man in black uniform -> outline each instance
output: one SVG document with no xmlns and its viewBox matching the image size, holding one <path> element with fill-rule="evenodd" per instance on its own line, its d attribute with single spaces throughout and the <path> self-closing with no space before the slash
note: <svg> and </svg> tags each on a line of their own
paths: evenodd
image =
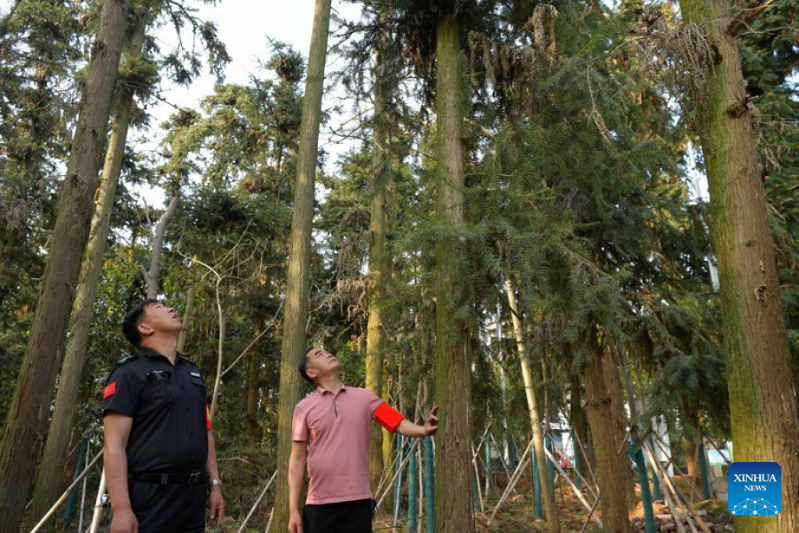
<svg viewBox="0 0 799 533">
<path fill-rule="evenodd" d="M 104 394 L 105 471 L 113 514 L 111 533 L 199 533 L 205 530 L 206 472 L 210 475 L 210 493 L 207 497 L 210 505 L 210 525 L 219 525 L 224 515 L 224 505 L 208 408 L 206 386 L 197 367 L 177 353 L 177 341 L 183 326 L 175 310 L 153 300 L 147 300 L 134 307 L 123 321 L 122 329 L 126 338 L 140 349 L 140 355 L 132 355 L 118 362 L 106 383 Z"/>
</svg>

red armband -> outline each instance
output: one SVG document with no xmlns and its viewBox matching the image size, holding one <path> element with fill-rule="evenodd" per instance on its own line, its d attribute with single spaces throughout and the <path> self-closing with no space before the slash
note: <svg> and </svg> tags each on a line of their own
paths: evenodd
<svg viewBox="0 0 799 533">
<path fill-rule="evenodd" d="M 404 417 L 402 414 L 387 404 L 383 402 L 374 413 L 374 418 L 380 425 L 393 434 L 399 426 Z"/>
<path fill-rule="evenodd" d="M 206 404 L 206 426 L 207 430 L 211 430 L 212 428 L 212 423 L 208 406 L 207 402 Z"/>
</svg>

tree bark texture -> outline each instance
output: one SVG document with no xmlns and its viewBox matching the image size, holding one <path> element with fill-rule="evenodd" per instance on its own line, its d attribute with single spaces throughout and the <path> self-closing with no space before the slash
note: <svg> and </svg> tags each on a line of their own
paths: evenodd
<svg viewBox="0 0 799 533">
<path fill-rule="evenodd" d="M 685 455 L 686 465 L 686 474 L 691 479 L 696 480 L 698 472 L 697 463 L 697 447 L 693 437 L 693 430 L 690 428 L 685 428 L 687 432 L 683 440 L 683 447 Z"/>
<path fill-rule="evenodd" d="M 471 435 L 469 413 L 471 394 L 471 363 L 468 326 L 460 308 L 465 304 L 467 287 L 463 283 L 463 271 L 466 265 L 464 241 L 448 232 L 438 237 L 436 252 L 436 325 L 435 358 L 436 394 L 440 411 L 440 424 L 436 436 L 435 475 L 435 530 L 440 533 L 471 533 L 475 531 L 473 511 L 471 456 Z M 437 125 L 437 196 L 436 215 L 440 224 L 460 229 L 464 224 L 463 203 L 464 174 L 461 140 L 463 95 L 462 90 L 463 74 L 458 19 L 452 15 L 439 20 L 436 32 L 437 40 L 436 68 L 437 72 L 436 101 Z"/>
<path fill-rule="evenodd" d="M 291 237 L 291 253 L 288 270 L 283 332 L 278 413 L 278 470 L 281 474 L 276 481 L 276 494 L 272 531 L 281 532 L 288 530 L 289 495 L 286 475 L 291 448 L 291 428 L 294 405 L 301 399 L 303 381 L 297 370 L 297 365 L 305 350 L 308 296 L 310 281 L 311 236 L 313 213 L 315 172 L 317 164 L 318 144 L 326 55 L 330 20 L 331 0 L 317 0 L 309 56 L 298 155 Z"/>
<path fill-rule="evenodd" d="M 386 188 L 390 179 L 389 164 L 389 146 L 390 140 L 387 121 L 387 108 L 390 89 L 387 84 L 385 63 L 388 43 L 384 35 L 378 38 L 378 48 L 376 52 L 374 75 L 374 136 L 372 145 L 373 155 L 373 185 L 371 205 L 369 262 L 369 273 L 373 283 L 369 292 L 369 310 L 367 331 L 366 388 L 379 396 L 382 394 L 383 370 L 383 360 L 385 356 L 385 334 L 383 328 L 384 315 L 383 308 L 390 265 L 385 248 L 387 222 L 385 209 L 386 201 Z M 373 490 L 377 490 L 384 467 L 382 446 L 383 430 L 378 424 L 372 424 L 369 454 L 370 484 Z"/>
<path fill-rule="evenodd" d="M 735 516 L 735 528 L 738 533 L 799 531 L 799 420 L 776 268 L 773 241 L 767 217 L 766 204 L 754 136 L 752 118 L 742 74 L 740 56 L 735 40 L 728 30 L 736 13 L 728 0 L 680 0 L 685 23 L 694 23 L 705 29 L 715 62 L 709 70 L 709 105 L 699 111 L 703 152 L 708 176 L 711 208 L 711 229 L 719 266 L 724 339 L 730 400 L 732 433 L 736 461 L 775 461 L 782 467 L 782 512 L 776 516 Z"/>
<path fill-rule="evenodd" d="M 0 454 L 0 479 L 6 480 L 0 487 L 0 532 L 15 532 L 19 528 L 32 481 L 36 459 L 40 451 L 48 418 L 48 411 L 57 374 L 82 259 L 88 240 L 101 151 L 105 136 L 120 58 L 128 4 L 128 0 L 109 0 L 103 4 L 96 42 L 93 47 L 86 84 L 84 88 L 66 176 L 60 195 L 55 226 L 30 335 L 17 384 L 4 428 Z"/>
<path fill-rule="evenodd" d="M 619 368 L 610 350 L 606 346 L 604 356 L 602 357 L 603 367 L 603 372 L 609 396 L 611 398 L 612 426 L 615 439 L 615 450 L 623 449 L 623 454 L 627 453 L 627 447 L 624 443 L 627 436 L 627 421 L 622 396 L 621 383 L 619 377 Z M 637 502 L 635 487 L 636 473 L 631 467 L 623 470 L 626 486 L 626 491 L 629 502 L 630 508 L 634 508 Z"/>
<path fill-rule="evenodd" d="M 587 341 L 592 357 L 585 363 L 584 378 L 587 399 L 586 408 L 591 429 L 597 468 L 597 481 L 600 493 L 600 506 L 605 530 L 612 533 L 629 533 L 633 530 L 629 518 L 627 472 L 630 468 L 625 449 L 618 453 L 619 445 L 617 434 L 616 419 L 613 411 L 612 398 L 606 380 L 604 367 L 606 354 L 598 344 L 596 327 L 591 327 L 587 334 Z"/>
<path fill-rule="evenodd" d="M 259 346 L 254 346 L 248 357 L 247 383 L 245 425 L 245 440 L 249 446 L 253 447 L 256 443 L 258 432 L 258 403 L 261 359 Z M 263 327 L 262 318 L 255 318 L 253 321 L 253 337 L 256 338 L 263 332 Z"/>
<path fill-rule="evenodd" d="M 218 409 L 218 404 L 221 387 L 221 381 L 223 369 L 224 353 L 224 345 L 226 338 L 226 329 L 228 312 L 227 307 L 227 299 L 224 303 L 220 297 L 220 280 L 217 280 L 216 290 L 216 298 L 217 314 L 219 322 L 218 327 L 218 334 L 217 351 L 216 366 L 214 374 L 214 382 L 209 412 L 210 419 L 213 420 L 216 416 Z"/>
<path fill-rule="evenodd" d="M 184 353 L 185 346 L 187 339 L 188 332 L 191 326 L 191 317 L 193 313 L 196 294 L 196 287 L 192 287 L 188 290 L 185 310 L 182 318 L 183 328 L 180 333 L 178 341 L 177 350 L 179 352 Z"/>
<path fill-rule="evenodd" d="M 521 367 L 532 430 L 533 444 L 538 461 L 536 461 L 542 500 L 547 523 L 547 532 L 552 533 L 560 533 L 559 516 L 555 502 L 552 484 L 545 452 L 545 445 L 535 388 L 532 365 L 524 341 L 524 332 L 513 284 L 510 279 L 506 279 L 505 285 L 513 322 L 514 332 L 521 361 Z"/>
<path fill-rule="evenodd" d="M 90 236 L 80 274 L 80 278 L 73 305 L 64 360 L 61 370 L 55 404 L 35 487 L 31 515 L 34 520 L 41 518 L 64 490 L 62 471 L 63 459 L 67 453 L 79 392 L 93 314 L 93 308 L 99 283 L 110 225 L 133 106 L 133 94 L 126 91 L 120 95 L 117 112 L 112 123 L 111 132 L 104 162 L 101 181 L 95 200 L 95 210 L 92 222 Z M 140 56 L 147 26 L 150 19 L 150 14 L 141 14 L 129 42 L 125 48 L 124 55 L 133 59 Z"/>
<path fill-rule="evenodd" d="M 588 454 L 586 448 L 580 450 L 580 446 L 586 446 L 587 440 L 587 423 L 585 410 L 582 404 L 582 393 L 580 380 L 578 374 L 572 374 L 570 378 L 571 383 L 570 390 L 571 397 L 570 402 L 570 422 L 574 432 L 579 439 L 579 444 L 576 440 L 574 443 L 574 452 L 577 459 L 577 469 L 581 477 L 586 480 L 590 480 L 591 477 L 589 473 L 590 465 L 587 460 Z"/>
</svg>

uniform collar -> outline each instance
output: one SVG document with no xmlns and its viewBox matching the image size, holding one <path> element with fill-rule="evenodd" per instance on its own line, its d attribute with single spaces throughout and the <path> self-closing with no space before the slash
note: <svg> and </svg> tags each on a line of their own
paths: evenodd
<svg viewBox="0 0 799 533">
<path fill-rule="evenodd" d="M 149 358 L 164 357 L 162 358 L 168 359 L 166 356 L 155 350 L 150 348 L 140 348 L 140 354 L 145 356 Z M 184 358 L 180 352 L 176 352 L 175 364 L 177 364 L 177 361 Z"/>
<path fill-rule="evenodd" d="M 325 389 L 318 385 L 316 391 L 323 395 L 328 394 L 332 394 L 332 392 Z M 342 392 L 346 390 L 346 385 L 342 383 L 342 385 L 340 389 L 339 388 L 339 392 Z"/>
</svg>

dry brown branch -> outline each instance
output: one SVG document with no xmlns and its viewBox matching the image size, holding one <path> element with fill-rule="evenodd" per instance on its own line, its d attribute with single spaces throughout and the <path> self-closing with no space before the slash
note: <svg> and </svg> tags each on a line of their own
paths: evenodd
<svg viewBox="0 0 799 533">
<path fill-rule="evenodd" d="M 727 27 L 727 32 L 733 37 L 737 36 L 742 29 L 747 26 L 765 10 L 772 6 L 774 0 L 768 0 L 764 3 L 760 4 L 760 0 L 751 0 L 746 7 L 742 8 L 739 14 L 731 20 Z"/>
</svg>

